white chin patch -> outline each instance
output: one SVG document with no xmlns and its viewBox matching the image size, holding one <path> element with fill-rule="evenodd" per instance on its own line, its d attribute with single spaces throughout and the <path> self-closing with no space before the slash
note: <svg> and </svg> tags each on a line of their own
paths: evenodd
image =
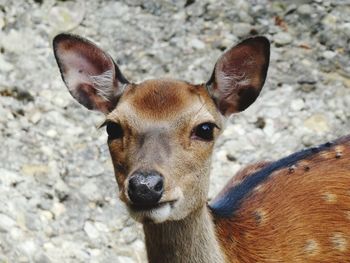
<svg viewBox="0 0 350 263">
<path fill-rule="evenodd" d="M 152 209 L 146 217 L 151 220 L 155 223 L 161 223 L 165 221 L 169 218 L 171 209 L 170 204 L 166 204 L 158 208 L 154 209 Z"/>
<path fill-rule="evenodd" d="M 140 222 L 147 221 L 151 221 L 154 223 L 161 223 L 165 221 L 169 218 L 171 210 L 171 205 L 167 203 L 157 208 L 152 209 L 145 211 L 135 211 L 129 210 L 131 216 L 136 220 Z"/>
</svg>

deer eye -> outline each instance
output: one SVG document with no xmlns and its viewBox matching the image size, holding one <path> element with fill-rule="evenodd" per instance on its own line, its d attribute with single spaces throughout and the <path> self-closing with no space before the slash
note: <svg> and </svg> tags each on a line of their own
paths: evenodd
<svg viewBox="0 0 350 263">
<path fill-rule="evenodd" d="M 213 123 L 209 122 L 205 122 L 197 126 L 192 130 L 191 137 L 193 139 L 201 140 L 206 141 L 212 141 L 214 138 L 214 128 L 218 126 L 217 125 Z"/>
<path fill-rule="evenodd" d="M 119 139 L 123 137 L 123 134 L 124 136 L 123 130 L 120 124 L 113 122 L 108 122 L 106 125 L 106 130 L 108 135 L 108 139 L 110 140 Z"/>
</svg>

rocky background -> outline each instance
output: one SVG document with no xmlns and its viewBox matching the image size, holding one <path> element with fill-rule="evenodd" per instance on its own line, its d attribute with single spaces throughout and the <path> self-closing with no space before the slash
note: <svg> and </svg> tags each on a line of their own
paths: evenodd
<svg viewBox="0 0 350 263">
<path fill-rule="evenodd" d="M 73 32 L 89 38 L 111 53 L 129 80 L 137 82 L 147 78 L 170 77 L 179 78 L 198 83 L 207 80 L 218 57 L 226 48 L 250 35 L 266 35 L 272 42 L 271 62 L 267 81 L 261 96 L 254 105 L 244 112 L 231 118 L 227 128 L 217 145 L 213 162 L 210 196 L 214 195 L 237 170 L 249 163 L 263 159 L 276 159 L 308 146 L 331 140 L 350 132 L 350 0 L 321 1 L 215 0 L 143 1 L 139 0 L 107 1 L 98 0 L 76 1 L 42 0 L 12 1 L 0 0 L 0 237 L 0 262 L 114 262 L 121 263 L 146 262 L 141 227 L 128 217 L 117 197 L 117 190 L 107 147 L 105 131 L 96 129 L 103 119 L 102 115 L 84 109 L 71 98 L 62 81 L 52 53 L 51 39 L 59 32 Z"/>
</svg>

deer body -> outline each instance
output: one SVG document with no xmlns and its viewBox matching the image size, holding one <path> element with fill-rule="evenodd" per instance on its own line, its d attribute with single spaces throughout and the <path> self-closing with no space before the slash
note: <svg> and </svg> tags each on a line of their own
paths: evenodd
<svg viewBox="0 0 350 263">
<path fill-rule="evenodd" d="M 111 58 L 91 42 L 73 35 L 61 34 L 54 39 L 55 54 L 63 79 L 74 98 L 89 109 L 99 110 L 106 115 L 105 125 L 108 133 L 108 143 L 120 196 L 133 218 L 143 224 L 149 262 L 193 262 L 204 263 L 235 262 L 346 262 L 350 256 L 350 138 L 346 137 L 335 142 L 299 152 L 275 162 L 251 165 L 237 174 L 211 203 L 207 204 L 211 156 L 215 141 L 223 129 L 225 117 L 245 109 L 257 98 L 265 81 L 269 60 L 269 42 L 262 37 L 248 39 L 224 53 L 215 66 L 212 77 L 206 84 L 193 85 L 182 81 L 164 79 L 158 80 L 148 80 L 138 84 L 128 82 Z"/>
<path fill-rule="evenodd" d="M 273 163 L 254 165 L 245 169 L 236 176 L 216 198 L 211 204 L 220 243 L 228 258 L 233 262 L 350 262 L 350 152 L 350 135 L 331 143 L 302 151 Z M 241 185 L 245 185 L 242 196 L 237 194 Z M 254 178 L 259 182 L 254 185 Z"/>
</svg>

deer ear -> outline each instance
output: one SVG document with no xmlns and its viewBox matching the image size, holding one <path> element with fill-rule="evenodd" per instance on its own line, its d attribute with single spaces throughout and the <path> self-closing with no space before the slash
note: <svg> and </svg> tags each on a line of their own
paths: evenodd
<svg viewBox="0 0 350 263">
<path fill-rule="evenodd" d="M 54 54 L 60 70 L 62 78 L 71 94 L 76 100 L 87 108 L 107 113 L 113 110 L 116 105 L 118 95 L 122 92 L 123 84 L 128 83 L 111 57 L 91 42 L 78 36 L 67 34 L 59 34 L 53 39 Z"/>
<path fill-rule="evenodd" d="M 270 44 L 267 38 L 263 37 L 253 37 L 245 40 L 227 51 L 218 59 L 211 77 L 207 84 L 208 90 L 220 111 L 223 115 L 228 116 L 233 113 L 242 111 L 249 107 L 257 98 L 264 84 L 269 63 L 270 49 Z"/>
</svg>

